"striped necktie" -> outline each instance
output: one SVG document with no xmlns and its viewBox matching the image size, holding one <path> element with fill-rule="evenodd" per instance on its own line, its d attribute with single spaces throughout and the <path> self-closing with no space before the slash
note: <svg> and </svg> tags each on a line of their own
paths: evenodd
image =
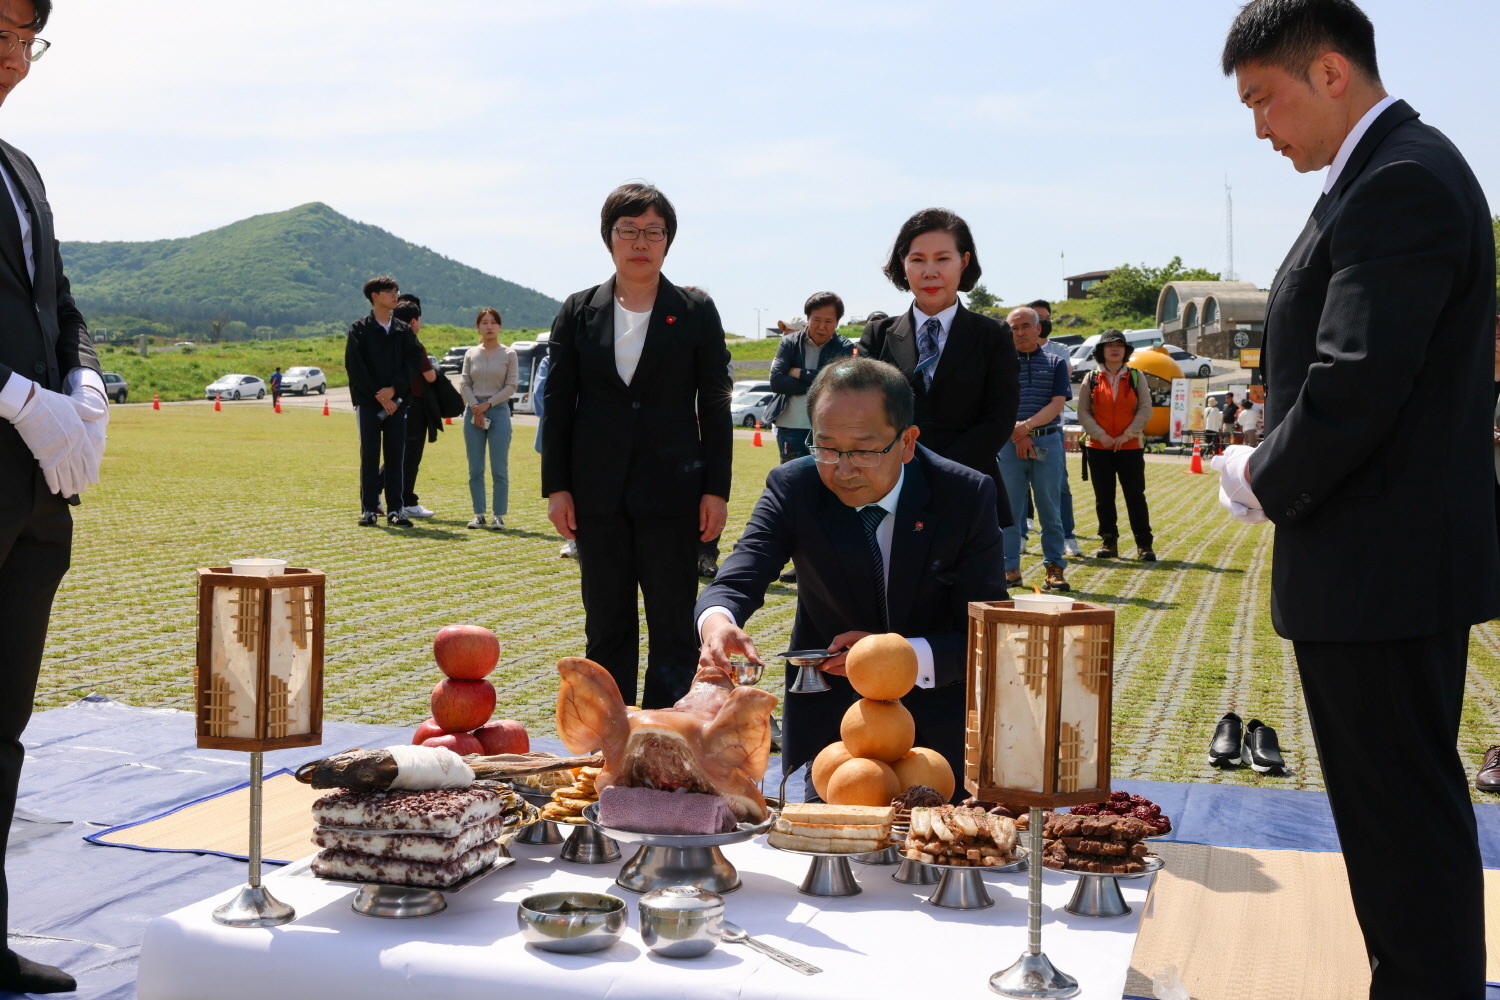
<svg viewBox="0 0 1500 1000">
<path fill-rule="evenodd" d="M 880 547 L 877 534 L 878 529 L 888 513 L 884 508 L 876 504 L 871 504 L 861 508 L 858 512 L 866 534 L 872 560 L 878 600 L 877 601 L 882 632 L 889 631 L 889 620 L 887 603 L 885 562 Z"/>
<path fill-rule="evenodd" d="M 934 369 L 939 357 L 938 338 L 942 328 L 939 319 L 929 318 L 922 326 L 918 339 L 918 363 L 914 371 L 922 374 L 927 387 L 930 387 Z"/>
</svg>

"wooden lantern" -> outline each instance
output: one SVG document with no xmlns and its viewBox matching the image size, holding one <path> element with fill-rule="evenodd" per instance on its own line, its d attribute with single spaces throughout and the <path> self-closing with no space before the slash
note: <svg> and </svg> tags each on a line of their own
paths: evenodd
<svg viewBox="0 0 1500 1000">
<path fill-rule="evenodd" d="M 198 747 L 253 752 L 321 744 L 325 573 L 303 568 L 287 568 L 280 559 L 235 560 L 231 567 L 199 568 L 196 691 Z"/>
<path fill-rule="evenodd" d="M 1110 743 L 1112 709 L 1114 610 L 1093 603 L 1073 602 L 1070 609 L 1056 612 L 1017 610 L 1011 601 L 969 604 L 967 720 L 964 785 L 975 798 L 1049 809 L 1108 800 L 1110 792 Z"/>
</svg>

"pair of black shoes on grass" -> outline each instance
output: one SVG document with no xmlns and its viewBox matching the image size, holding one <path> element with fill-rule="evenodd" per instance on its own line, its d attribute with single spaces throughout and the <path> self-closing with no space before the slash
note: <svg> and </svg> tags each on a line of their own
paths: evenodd
<svg viewBox="0 0 1500 1000">
<path fill-rule="evenodd" d="M 1248 755 L 1251 768 L 1262 774 L 1284 775 L 1286 770 L 1275 730 L 1255 718 L 1243 727 L 1241 718 L 1235 712 L 1229 712 L 1222 717 L 1216 727 L 1209 751 L 1209 761 L 1212 766 L 1223 768 L 1241 766 Z"/>
</svg>

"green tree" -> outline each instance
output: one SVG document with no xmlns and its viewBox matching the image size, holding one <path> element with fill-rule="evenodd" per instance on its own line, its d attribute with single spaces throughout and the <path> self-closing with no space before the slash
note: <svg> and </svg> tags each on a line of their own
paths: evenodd
<svg viewBox="0 0 1500 1000">
<path fill-rule="evenodd" d="M 1161 290 L 1169 281 L 1221 281 L 1220 274 L 1200 268 L 1184 269 L 1180 256 L 1176 256 L 1165 267 L 1157 268 L 1124 264 L 1113 270 L 1109 276 L 1089 289 L 1088 296 L 1102 301 L 1102 317 L 1110 319 L 1146 316 L 1154 317 Z"/>
<path fill-rule="evenodd" d="M 982 283 L 977 283 L 968 294 L 968 304 L 970 308 L 992 308 L 1000 305 L 1000 299 L 989 291 Z M 1496 233 L 1500 233 L 1499 228 Z"/>
</svg>

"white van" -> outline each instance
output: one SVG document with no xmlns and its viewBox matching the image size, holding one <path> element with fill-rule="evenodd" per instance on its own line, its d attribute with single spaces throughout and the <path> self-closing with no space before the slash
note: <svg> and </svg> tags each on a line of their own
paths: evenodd
<svg viewBox="0 0 1500 1000">
<path fill-rule="evenodd" d="M 1097 366 L 1092 357 L 1102 335 L 1093 335 L 1072 351 L 1072 381 L 1079 384 L 1087 372 L 1094 370 Z M 1136 350 L 1147 349 L 1164 344 L 1164 335 L 1160 329 L 1149 328 L 1122 331 L 1128 343 Z"/>
</svg>

